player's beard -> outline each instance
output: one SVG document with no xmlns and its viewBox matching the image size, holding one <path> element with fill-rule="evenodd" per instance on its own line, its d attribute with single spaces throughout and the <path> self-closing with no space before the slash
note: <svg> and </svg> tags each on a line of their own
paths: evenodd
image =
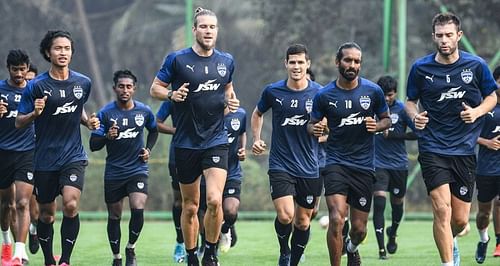
<svg viewBox="0 0 500 266">
<path fill-rule="evenodd" d="M 357 70 L 353 68 L 349 68 L 347 69 L 341 66 L 339 66 L 339 72 L 346 80 L 351 81 L 355 80 L 357 77 L 359 73 L 359 69 Z M 354 72 L 354 74 L 346 73 L 348 72 Z"/>
<path fill-rule="evenodd" d="M 450 56 L 451 55 L 455 52 L 457 48 L 456 46 L 454 47 L 449 47 L 449 50 L 447 52 L 443 52 L 443 51 L 440 47 L 439 45 L 436 45 L 438 52 L 441 56 L 446 57 Z"/>
<path fill-rule="evenodd" d="M 215 40 L 209 45 L 204 44 L 203 39 L 199 40 L 200 39 L 196 39 L 196 41 L 201 48 L 206 51 L 208 51 L 212 50 L 215 46 Z"/>
</svg>

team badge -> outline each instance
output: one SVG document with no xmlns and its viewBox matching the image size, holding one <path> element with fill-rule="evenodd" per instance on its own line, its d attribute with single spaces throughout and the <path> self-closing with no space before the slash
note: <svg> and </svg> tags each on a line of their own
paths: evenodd
<svg viewBox="0 0 500 266">
<path fill-rule="evenodd" d="M 399 194 L 400 190 L 398 188 L 394 188 L 393 191 L 394 194 L 397 195 Z"/>
<path fill-rule="evenodd" d="M 393 126 L 394 125 L 398 122 L 399 118 L 399 115 L 396 113 L 393 113 L 391 114 L 390 115 L 391 120 Z"/>
<path fill-rule="evenodd" d="M 240 128 L 241 124 L 239 119 L 237 118 L 232 118 L 231 121 L 231 127 L 234 131 L 238 131 Z"/>
<path fill-rule="evenodd" d="M 76 174 L 71 174 L 69 178 L 72 182 L 75 182 L 78 178 Z"/>
<path fill-rule="evenodd" d="M 73 92 L 74 96 L 78 99 L 81 99 L 83 95 L 83 90 L 81 86 L 79 85 L 75 85 L 73 88 Z"/>
<path fill-rule="evenodd" d="M 33 181 L 33 173 L 31 172 L 27 172 L 27 179 L 31 181 L 32 179 Z"/>
<path fill-rule="evenodd" d="M 144 188 L 145 184 L 142 182 L 138 182 L 137 185 L 138 188 L 142 190 Z"/>
<path fill-rule="evenodd" d="M 141 114 L 136 114 L 134 120 L 135 118 L 135 121 L 136 125 L 140 127 L 141 126 L 144 124 L 144 116 Z"/>
<path fill-rule="evenodd" d="M 307 113 L 311 113 L 312 111 L 313 101 L 312 99 L 308 99 L 305 104 L 305 106 Z"/>
<path fill-rule="evenodd" d="M 468 188 L 465 186 L 461 186 L 460 189 L 460 195 L 462 195 L 462 196 L 467 194 L 468 192 Z"/>
<path fill-rule="evenodd" d="M 312 203 L 314 199 L 315 198 L 311 195 L 309 195 L 306 197 L 306 201 L 308 204 L 312 204 Z"/>
<path fill-rule="evenodd" d="M 368 110 L 368 108 L 369 108 L 371 104 L 371 100 L 369 96 L 361 96 L 359 100 L 361 106 L 364 110 Z"/>
<path fill-rule="evenodd" d="M 235 193 L 235 189 L 234 188 L 230 188 L 229 190 L 228 188 L 228 194 L 232 195 L 233 194 Z"/>
<path fill-rule="evenodd" d="M 221 156 L 212 156 L 212 161 L 215 163 L 219 163 L 221 158 L 219 157 Z"/>
<path fill-rule="evenodd" d="M 461 77 L 463 81 L 467 84 L 468 84 L 472 81 L 473 77 L 473 72 L 469 69 L 464 69 L 461 73 Z"/>
<path fill-rule="evenodd" d="M 361 206 L 365 206 L 367 203 L 367 201 L 365 197 L 361 197 L 359 200 L 359 202 Z"/>
<path fill-rule="evenodd" d="M 221 77 L 225 77 L 226 73 L 227 73 L 227 69 L 224 63 L 218 63 L 217 67 L 217 71 Z"/>
</svg>

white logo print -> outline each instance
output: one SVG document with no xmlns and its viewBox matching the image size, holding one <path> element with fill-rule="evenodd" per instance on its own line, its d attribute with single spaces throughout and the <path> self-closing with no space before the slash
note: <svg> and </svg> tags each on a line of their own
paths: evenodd
<svg viewBox="0 0 500 266">
<path fill-rule="evenodd" d="M 361 107 L 365 110 L 366 110 L 370 107 L 371 101 L 370 97 L 368 96 L 361 96 L 359 100 Z"/>
<path fill-rule="evenodd" d="M 129 139 L 136 138 L 138 136 L 139 132 L 133 131 L 135 130 L 135 126 L 134 128 L 130 128 L 124 131 L 125 132 L 120 132 L 119 136 L 118 136 L 117 140 L 122 139 Z"/>
<path fill-rule="evenodd" d="M 16 102 L 20 102 L 21 100 L 22 95 L 20 94 L 16 94 L 15 97 L 14 101 Z"/>
<path fill-rule="evenodd" d="M 466 186 L 462 186 L 461 188 L 460 186 L 460 195 L 462 195 L 462 196 L 467 194 L 468 192 L 468 188 Z"/>
<path fill-rule="evenodd" d="M 473 72 L 469 69 L 464 69 L 461 73 L 461 77 L 463 81 L 467 84 L 468 84 L 472 81 L 473 77 Z"/>
<path fill-rule="evenodd" d="M 313 104 L 313 100 L 312 99 L 308 99 L 305 104 L 305 106 L 307 113 L 311 113 L 312 111 Z"/>
<path fill-rule="evenodd" d="M 136 125 L 140 127 L 141 126 L 144 124 L 144 118 L 143 114 L 136 114 L 134 120 L 135 118 L 135 121 Z"/>
<path fill-rule="evenodd" d="M 81 86 L 79 85 L 75 85 L 73 88 L 73 92 L 74 96 L 78 99 L 81 99 L 83 95 L 83 90 Z"/>
<path fill-rule="evenodd" d="M 396 113 L 391 113 L 390 116 L 392 124 L 393 125 L 394 125 L 398 122 L 399 118 L 399 115 Z"/>
<path fill-rule="evenodd" d="M 235 137 L 232 137 L 232 133 L 229 133 L 228 136 L 228 141 L 230 144 L 234 142 L 233 141 L 235 140 Z"/>
<path fill-rule="evenodd" d="M 342 119 L 340 125 L 337 127 L 349 126 L 353 125 L 357 125 L 363 123 L 364 119 L 364 117 L 357 117 L 360 113 L 360 112 L 349 115 L 347 118 L 344 118 Z"/>
<path fill-rule="evenodd" d="M 294 126 L 302 126 L 307 123 L 308 120 L 306 119 L 300 119 L 304 116 L 302 115 L 294 115 L 294 116 L 290 118 L 286 118 L 285 121 L 280 125 L 283 126 L 289 125 Z"/>
<path fill-rule="evenodd" d="M 144 188 L 145 184 L 142 182 L 138 182 L 137 185 L 138 188 L 142 190 Z"/>
<path fill-rule="evenodd" d="M 281 105 L 283 105 L 282 102 L 284 99 L 280 99 L 276 98 L 275 101 L 277 102 Z"/>
<path fill-rule="evenodd" d="M 78 106 L 76 105 L 70 105 L 73 104 L 73 100 L 72 102 L 66 103 L 63 106 L 57 107 L 56 111 L 51 115 L 55 115 L 68 113 L 72 113 L 75 112 Z"/>
<path fill-rule="evenodd" d="M 445 99 L 456 99 L 463 98 L 464 94 L 465 96 L 466 91 L 456 91 L 458 90 L 462 87 L 460 86 L 456 87 L 454 87 L 447 91 L 442 93 L 441 96 L 437 102 L 443 101 Z"/>
<path fill-rule="evenodd" d="M 496 133 L 500 132 L 500 126 L 496 126 L 496 127 L 492 132 L 492 133 Z"/>
<path fill-rule="evenodd" d="M 221 156 L 212 156 L 212 161 L 215 163 L 219 163 L 221 158 L 219 157 Z"/>
<path fill-rule="evenodd" d="M 394 188 L 393 193 L 396 195 L 398 195 L 400 191 L 398 188 Z"/>
<path fill-rule="evenodd" d="M 43 90 L 43 93 L 46 95 L 52 96 L 52 89 L 48 89 L 50 90 Z"/>
<path fill-rule="evenodd" d="M 337 105 L 338 101 L 334 101 L 336 102 L 329 102 L 329 105 L 331 105 L 335 107 L 336 109 L 337 107 Z"/>
<path fill-rule="evenodd" d="M 367 203 L 367 201 L 365 197 L 361 197 L 359 200 L 359 202 L 361 206 L 365 206 Z"/>
<path fill-rule="evenodd" d="M 194 69 L 195 65 L 189 66 L 191 65 L 186 65 L 186 68 L 190 69 L 193 73 L 194 71 Z"/>
<path fill-rule="evenodd" d="M 237 118 L 232 118 L 231 121 L 231 128 L 235 131 L 239 130 L 241 125 L 240 120 Z"/>
<path fill-rule="evenodd" d="M 27 179 L 31 181 L 33 178 L 33 173 L 31 172 L 27 172 Z"/>
<path fill-rule="evenodd" d="M 313 202 L 314 198 L 312 195 L 308 195 L 306 198 L 306 202 L 309 204 L 311 204 Z"/>
<path fill-rule="evenodd" d="M 219 82 L 214 84 L 214 82 L 218 79 L 212 79 L 214 80 L 209 80 L 202 84 L 199 84 L 198 88 L 194 91 L 192 92 L 208 91 L 216 91 L 220 86 Z"/>
<path fill-rule="evenodd" d="M 491 117 L 495 117 L 494 116 L 495 111 L 490 111 L 492 112 L 488 112 L 488 116 L 489 114 Z"/>
<path fill-rule="evenodd" d="M 220 76 L 223 77 L 225 76 L 227 71 L 226 67 L 224 63 L 218 63 L 217 68 L 217 70 Z"/>
<path fill-rule="evenodd" d="M 235 189 L 234 188 L 230 188 L 229 190 L 228 188 L 228 194 L 232 195 L 233 194 L 235 193 Z"/>
<path fill-rule="evenodd" d="M 375 231 L 381 234 L 383 233 L 383 228 L 376 228 Z"/>
<path fill-rule="evenodd" d="M 13 118 L 17 117 L 18 113 L 18 110 L 11 110 L 7 116 L 4 118 Z"/>
<path fill-rule="evenodd" d="M 8 96 L 10 95 L 6 94 L 0 94 L 0 97 L 4 99 L 6 100 L 4 101 L 8 101 Z"/>
<path fill-rule="evenodd" d="M 64 239 L 72 245 L 74 245 L 75 240 L 66 239 Z"/>
<path fill-rule="evenodd" d="M 430 80 L 433 84 L 433 79 L 434 75 L 430 76 L 430 77 L 426 75 L 425 74 L 425 79 Z"/>
<path fill-rule="evenodd" d="M 76 174 L 71 174 L 69 178 L 72 182 L 75 182 L 77 179 L 78 178 Z"/>
</svg>

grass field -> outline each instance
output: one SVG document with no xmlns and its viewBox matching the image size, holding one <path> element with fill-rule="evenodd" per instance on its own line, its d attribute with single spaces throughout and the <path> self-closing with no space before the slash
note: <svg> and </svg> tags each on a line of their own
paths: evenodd
<svg viewBox="0 0 500 266">
<path fill-rule="evenodd" d="M 378 251 L 372 226 L 370 221 L 367 242 L 359 247 L 363 265 L 406 265 L 417 266 L 440 265 L 439 257 L 432 236 L 432 223 L 428 221 L 408 221 L 401 224 L 398 241 L 399 247 L 397 253 L 390 256 L 390 260 L 382 261 L 378 260 Z M 278 246 L 272 221 L 241 221 L 237 223 L 238 244 L 228 252 L 219 256 L 221 265 L 277 265 Z M 172 222 L 146 221 L 136 249 L 138 265 L 185 265 L 173 263 L 172 257 L 175 235 Z M 111 252 L 107 240 L 105 222 L 82 221 L 80 234 L 72 258 L 71 265 L 111 265 Z M 312 234 L 310 242 L 306 250 L 306 260 L 299 265 L 309 265 L 314 266 L 329 265 L 329 261 L 325 239 L 326 231 L 320 228 L 318 222 L 314 221 L 312 228 Z M 468 235 L 459 239 L 461 254 L 462 265 L 477 265 L 474 259 L 477 236 L 474 223 L 472 229 Z M 483 265 L 500 265 L 500 258 L 495 258 L 491 256 L 494 246 L 494 236 L 490 229 L 490 235 L 491 239 L 488 252 L 488 257 Z M 30 255 L 30 265 L 43 265 L 43 257 L 40 250 L 36 255 Z M 128 224 L 126 220 L 122 224 L 122 253 L 128 236 Z M 55 230 L 56 234 L 55 253 L 60 252 L 59 241 L 59 225 L 56 225 Z M 346 257 L 342 258 L 344 266 L 346 263 Z"/>
</svg>

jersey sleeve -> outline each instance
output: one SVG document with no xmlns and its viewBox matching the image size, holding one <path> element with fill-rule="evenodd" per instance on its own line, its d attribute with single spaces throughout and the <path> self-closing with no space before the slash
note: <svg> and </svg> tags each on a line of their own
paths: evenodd
<svg viewBox="0 0 500 266">
<path fill-rule="evenodd" d="M 498 89 L 498 88 L 493 76 L 488 67 L 484 61 L 481 61 L 481 68 L 482 72 L 480 85 L 480 89 L 483 97 L 485 97 L 489 95 L 494 91 Z"/>
<path fill-rule="evenodd" d="M 174 73 L 174 69 L 175 59 L 176 58 L 175 53 L 171 53 L 173 54 L 166 55 L 168 56 L 165 58 L 161 68 L 158 72 L 156 76 L 157 78 L 163 82 L 167 83 L 171 83 L 173 78 Z"/>
<path fill-rule="evenodd" d="M 105 136 L 107 131 L 107 121 L 104 114 L 103 110 L 100 110 L 97 115 L 98 120 L 99 118 L 100 124 L 99 128 L 96 129 L 92 131 L 92 134 L 95 135 L 101 136 Z"/>
<path fill-rule="evenodd" d="M 27 87 L 23 92 L 20 103 L 19 102 L 18 108 L 18 112 L 22 114 L 26 114 L 31 113 L 34 109 L 34 105 L 35 97 L 33 92 L 34 88 L 34 86 L 33 82 L 29 82 Z"/>
<path fill-rule="evenodd" d="M 272 107 L 272 103 L 271 98 L 272 96 L 269 90 L 270 90 L 270 87 L 266 87 L 263 91 L 261 95 L 261 97 L 258 103 L 257 104 L 257 108 L 259 112 L 264 113 L 270 108 Z"/>
<path fill-rule="evenodd" d="M 87 89 L 87 93 L 85 93 L 84 103 L 86 103 L 88 100 L 90 96 L 92 88 L 92 83 L 90 79 L 87 79 L 87 83 L 85 84 Z"/>
<path fill-rule="evenodd" d="M 169 101 L 164 101 L 161 105 L 157 113 L 156 114 L 157 119 L 163 122 L 167 119 L 170 114 L 171 104 L 171 102 Z"/>
<path fill-rule="evenodd" d="M 388 107 L 387 103 L 386 103 L 384 94 L 381 88 L 379 87 L 374 87 L 376 88 L 375 93 L 375 103 L 374 110 L 376 115 L 380 117 L 381 114 L 388 111 L 389 108 Z"/>
<path fill-rule="evenodd" d="M 313 99 L 313 103 L 311 115 L 311 120 L 314 121 L 318 121 L 322 120 L 325 115 L 325 114 L 322 109 L 321 100 L 321 95 L 319 91 L 314 97 Z"/>
<path fill-rule="evenodd" d="M 401 112 L 400 110 L 400 116 L 403 120 L 405 125 L 409 127 L 414 133 L 416 130 L 415 126 L 411 118 L 409 117 L 404 108 L 404 104 Z"/>
<path fill-rule="evenodd" d="M 417 76 L 416 71 L 416 65 L 414 64 L 410 70 L 408 77 L 407 84 L 407 99 L 411 101 L 415 101 L 419 99 L 420 97 L 420 93 L 416 80 Z"/>
<path fill-rule="evenodd" d="M 146 106 L 147 112 L 147 121 L 146 125 L 145 125 L 148 130 L 151 130 L 157 128 L 157 125 L 155 117 L 152 111 L 149 106 Z"/>
<path fill-rule="evenodd" d="M 242 116 L 240 130 L 240 135 L 244 134 L 246 132 L 247 122 L 246 115 L 246 111 L 243 109 L 241 109 L 242 113 Z"/>
</svg>

